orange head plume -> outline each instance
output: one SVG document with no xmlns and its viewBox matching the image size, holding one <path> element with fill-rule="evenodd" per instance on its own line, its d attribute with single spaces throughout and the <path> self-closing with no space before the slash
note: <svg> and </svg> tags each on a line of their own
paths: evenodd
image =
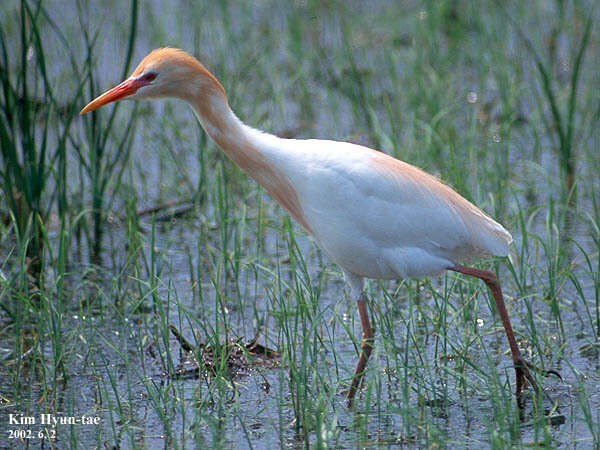
<svg viewBox="0 0 600 450">
<path fill-rule="evenodd" d="M 176 97 L 188 99 L 198 93 L 209 94 L 214 92 L 225 97 L 225 92 L 223 88 L 213 75 L 195 58 L 182 50 L 167 47 L 154 50 L 143 59 L 128 79 L 94 99 L 80 111 L 81 115 L 112 102 L 127 98 L 141 99 L 145 98 Z"/>
</svg>

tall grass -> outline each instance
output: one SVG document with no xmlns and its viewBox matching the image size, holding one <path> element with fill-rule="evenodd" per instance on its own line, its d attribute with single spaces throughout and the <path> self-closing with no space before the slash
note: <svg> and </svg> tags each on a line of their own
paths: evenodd
<svg viewBox="0 0 600 450">
<path fill-rule="evenodd" d="M 78 102 L 81 95 L 81 85 L 73 90 L 74 96 L 65 103 L 60 103 L 54 92 L 54 84 L 49 75 L 46 59 L 45 43 L 42 37 L 41 23 L 48 19 L 41 1 L 31 2 L 23 0 L 16 16 L 20 23 L 19 42 L 7 41 L 6 31 L 0 26 L 0 38 L 1 62 L 0 84 L 2 94 L 0 106 L 0 138 L 2 153 L 2 188 L 11 216 L 15 235 L 27 257 L 27 271 L 36 281 L 40 281 L 44 265 L 44 234 L 47 221 L 54 201 L 58 202 L 60 215 L 63 220 L 66 207 L 66 147 Z M 57 28 L 53 30 L 67 55 L 70 51 Z M 55 174 L 54 185 L 50 181 Z M 61 125 L 55 129 L 56 121 Z"/>
<path fill-rule="evenodd" d="M 556 22 L 553 26 L 551 35 L 548 40 L 548 58 L 542 57 L 534 44 L 523 30 L 522 26 L 511 19 L 513 24 L 534 62 L 539 78 L 541 94 L 536 96 L 537 106 L 548 136 L 552 138 L 556 144 L 559 161 L 565 204 L 571 207 L 576 207 L 576 184 L 577 150 L 582 142 L 582 138 L 586 135 L 585 126 L 595 126 L 597 118 L 588 124 L 584 123 L 586 114 L 577 113 L 577 104 L 582 95 L 580 81 L 585 55 L 589 44 L 594 16 L 592 12 L 573 4 L 571 21 L 566 19 L 567 8 L 562 0 L 555 1 L 557 13 Z M 580 36 L 570 36 L 572 51 L 568 62 L 559 63 L 556 59 L 557 41 L 571 30 L 579 31 Z M 558 74 L 562 67 L 567 67 L 570 74 L 567 82 L 561 82 Z M 563 103 L 567 107 L 560 107 Z M 549 108 L 549 115 L 545 112 Z"/>
<path fill-rule="evenodd" d="M 119 187 L 131 149 L 135 130 L 135 110 L 125 122 L 124 126 L 117 130 L 116 116 L 121 105 L 118 101 L 111 109 L 107 119 L 105 110 L 95 111 L 83 117 L 85 133 L 83 142 L 74 142 L 74 148 L 89 184 L 82 180 L 82 192 L 88 188 L 91 192 L 91 225 L 84 228 L 90 249 L 91 261 L 100 262 L 103 237 L 106 224 L 105 210 L 111 206 L 112 200 L 106 200 L 106 192 L 110 182 Z M 88 5 L 84 2 L 78 1 L 77 3 L 86 53 L 84 64 L 86 68 L 87 88 L 86 94 L 90 100 L 101 94 L 98 84 L 96 69 L 95 51 L 101 31 L 99 27 L 94 33 L 90 30 Z M 138 27 L 138 0 L 131 0 L 127 42 L 124 60 L 122 64 L 121 78 L 125 79 L 130 71 Z M 119 133 L 119 137 L 115 137 L 115 133 Z M 85 203 L 81 199 L 80 204 Z"/>
</svg>

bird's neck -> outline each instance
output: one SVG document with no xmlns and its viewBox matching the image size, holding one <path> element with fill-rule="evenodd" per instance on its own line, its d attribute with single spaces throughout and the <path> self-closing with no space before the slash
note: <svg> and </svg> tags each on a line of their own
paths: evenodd
<svg viewBox="0 0 600 450">
<path fill-rule="evenodd" d="M 205 131 L 211 138 L 228 156 L 232 161 L 254 178 L 260 175 L 261 166 L 265 164 L 265 158 L 261 148 L 261 143 L 250 133 L 250 129 L 238 119 L 229 106 L 226 96 L 222 91 L 215 89 L 192 97 L 191 105 Z"/>
<path fill-rule="evenodd" d="M 287 149 L 285 144 L 286 140 L 253 129 L 242 122 L 234 113 L 229 106 L 225 93 L 220 84 L 212 89 L 204 90 L 198 94 L 187 97 L 203 128 L 211 138 L 227 155 L 231 160 L 255 180 L 309 232 L 310 228 L 304 217 L 298 196 L 283 168 L 278 166 L 277 161 L 281 160 L 277 154 L 285 153 Z"/>
</svg>

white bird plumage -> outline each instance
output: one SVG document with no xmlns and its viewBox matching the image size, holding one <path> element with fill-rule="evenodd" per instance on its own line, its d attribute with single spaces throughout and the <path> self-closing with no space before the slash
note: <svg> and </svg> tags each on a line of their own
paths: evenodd
<svg viewBox="0 0 600 450">
<path fill-rule="evenodd" d="M 313 237 L 326 254 L 342 268 L 358 306 L 363 332 L 363 346 L 348 395 L 350 403 L 360 383 L 373 344 L 373 334 L 368 317 L 363 290 L 363 278 L 391 279 L 437 275 L 448 269 L 481 278 L 492 292 L 507 335 L 517 376 L 516 394 L 519 399 L 525 379 L 534 382 L 527 368 L 532 366 L 521 358 L 504 304 L 499 283 L 493 273 L 460 265 L 464 261 L 469 261 L 486 255 L 507 256 L 512 237 L 502 226 L 442 182 L 417 168 L 380 152 L 355 144 L 326 140 L 307 140 L 285 139 L 256 130 L 242 123 L 230 109 L 224 89 L 213 75 L 193 57 L 179 49 L 163 48 L 150 53 L 127 80 L 93 100 L 82 110 L 82 114 L 94 110 L 107 103 L 124 98 L 144 98 L 177 97 L 190 103 L 203 128 L 230 158 L 273 196 Z"/>
<path fill-rule="evenodd" d="M 328 256 L 346 271 L 361 277 L 380 279 L 393 279 L 437 275 L 457 263 L 488 255 L 507 256 L 511 236 L 503 227 L 440 181 L 417 168 L 377 151 L 351 143 L 314 139 L 306 140 L 284 139 L 242 125 L 240 132 L 266 159 L 267 163 L 289 180 L 298 198 L 302 216 L 311 234 Z"/>
</svg>

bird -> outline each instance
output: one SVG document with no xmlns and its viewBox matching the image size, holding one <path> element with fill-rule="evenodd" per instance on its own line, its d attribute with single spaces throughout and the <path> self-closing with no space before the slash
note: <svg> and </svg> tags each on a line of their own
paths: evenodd
<svg viewBox="0 0 600 450">
<path fill-rule="evenodd" d="M 341 268 L 358 311 L 362 332 L 360 352 L 346 397 L 350 408 L 360 387 L 374 343 L 374 329 L 370 323 L 364 279 L 398 279 L 437 276 L 448 270 L 481 279 L 491 292 L 507 338 L 515 371 L 517 402 L 522 407 L 522 390 L 529 384 L 538 390 L 530 370 L 536 368 L 523 358 L 517 344 L 503 297 L 500 283 L 494 272 L 462 265 L 487 256 L 507 257 L 512 236 L 505 228 L 442 181 L 414 166 L 379 151 L 353 143 L 316 139 L 284 139 L 248 126 L 237 117 L 229 105 L 225 90 L 215 76 L 193 56 L 181 49 L 163 47 L 152 51 L 140 62 L 129 78 L 94 99 L 81 110 L 80 114 L 88 113 L 114 101 L 166 98 L 182 99 L 189 104 L 206 133 L 229 158 L 270 194 L 312 237 L 325 254 Z"/>
</svg>

